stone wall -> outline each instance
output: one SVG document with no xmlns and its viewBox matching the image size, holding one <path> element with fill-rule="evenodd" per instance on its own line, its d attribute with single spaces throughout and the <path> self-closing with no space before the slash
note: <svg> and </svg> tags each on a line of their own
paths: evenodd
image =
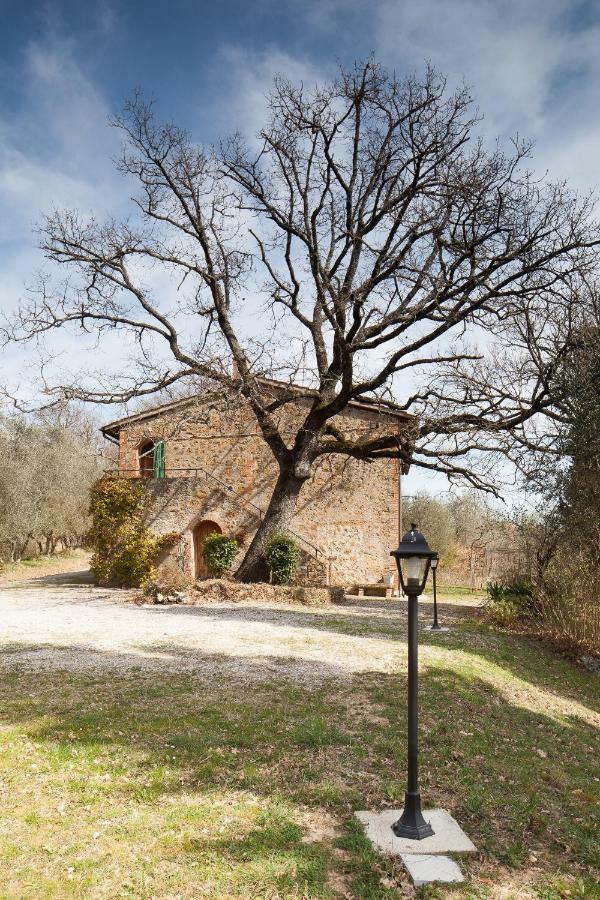
<svg viewBox="0 0 600 900">
<path fill-rule="evenodd" d="M 153 497 L 150 526 L 156 534 L 178 531 L 183 537 L 170 553 L 170 560 L 192 575 L 194 567 L 193 526 L 208 519 L 241 542 L 240 558 L 260 520 L 259 511 L 267 508 L 276 473 L 276 465 L 260 434 L 251 412 L 240 403 L 235 407 L 215 405 L 173 409 L 144 420 L 123 425 L 120 432 L 119 456 L 120 470 L 138 470 L 138 446 L 149 440 L 165 440 L 167 478 L 150 481 Z M 331 584 L 345 584 L 375 580 L 395 572 L 389 552 L 398 543 L 398 463 L 394 460 L 380 460 L 369 463 L 335 456 L 321 458 L 301 494 L 291 529 L 319 550 L 320 571 L 331 575 Z M 375 413 L 355 408 L 338 419 L 345 432 L 397 428 L 396 421 L 387 417 L 374 422 Z M 300 544 L 310 555 L 310 546 Z M 294 423 L 289 419 L 290 434 Z M 293 415 L 288 407 L 285 415 Z"/>
</svg>

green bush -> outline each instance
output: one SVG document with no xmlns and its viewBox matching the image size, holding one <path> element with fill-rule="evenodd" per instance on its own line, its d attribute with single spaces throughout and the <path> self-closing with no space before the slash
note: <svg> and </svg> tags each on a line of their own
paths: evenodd
<svg viewBox="0 0 600 900">
<path fill-rule="evenodd" d="M 270 583 L 278 585 L 288 585 L 293 583 L 298 567 L 300 556 L 300 550 L 295 541 L 283 534 L 277 533 L 271 536 L 266 549 L 266 557 L 270 573 Z"/>
<path fill-rule="evenodd" d="M 203 548 L 204 558 L 209 574 L 213 577 L 219 578 L 231 569 L 238 549 L 238 542 L 234 539 L 220 533 L 211 533 L 205 539 Z"/>
<path fill-rule="evenodd" d="M 149 499 L 146 482 L 141 479 L 125 479 L 112 476 L 103 476 L 92 488 L 90 498 L 90 513 L 92 517 L 92 527 L 90 531 L 90 544 L 93 551 L 91 567 L 98 582 L 125 586 L 138 587 L 155 577 L 155 564 L 161 552 L 174 543 L 180 537 L 176 533 L 158 537 L 152 536 L 145 523 L 145 515 Z"/>
<path fill-rule="evenodd" d="M 532 585 L 526 580 L 520 577 L 515 578 L 488 582 L 486 589 L 488 610 L 492 619 L 500 624 L 507 624 L 511 622 L 530 617 L 536 610 L 536 603 Z"/>
<path fill-rule="evenodd" d="M 526 580 L 520 577 L 515 578 L 489 582 L 486 588 L 489 602 L 496 603 L 509 601 L 525 610 L 530 610 L 533 606 L 533 590 L 531 584 Z"/>
</svg>

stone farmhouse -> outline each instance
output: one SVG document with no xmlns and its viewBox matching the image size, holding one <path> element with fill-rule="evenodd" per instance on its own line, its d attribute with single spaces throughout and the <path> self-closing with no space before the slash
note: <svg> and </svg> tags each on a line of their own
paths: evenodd
<svg viewBox="0 0 600 900">
<path fill-rule="evenodd" d="M 216 531 L 235 537 L 240 545 L 240 561 L 269 502 L 277 467 L 245 400 L 200 395 L 161 405 L 114 421 L 102 427 L 103 436 L 119 446 L 119 474 L 123 477 L 147 477 L 151 495 L 149 526 L 156 535 L 177 532 L 181 537 L 160 565 L 175 566 L 189 578 L 204 578 L 207 573 L 203 557 L 203 543 L 207 534 Z M 291 531 L 301 549 L 300 582 L 344 586 L 388 582 L 394 578 L 394 566 L 389 554 L 399 541 L 400 466 L 397 460 L 383 459 L 367 462 L 331 454 L 320 460 L 301 493 Z M 406 427 L 410 416 L 371 402 L 353 402 L 335 423 L 347 432 L 397 432 Z M 280 425 L 295 420 L 309 402 L 304 389 L 301 396 L 281 406 Z M 261 383 L 274 397 L 282 390 L 282 384 L 264 379 Z"/>
</svg>

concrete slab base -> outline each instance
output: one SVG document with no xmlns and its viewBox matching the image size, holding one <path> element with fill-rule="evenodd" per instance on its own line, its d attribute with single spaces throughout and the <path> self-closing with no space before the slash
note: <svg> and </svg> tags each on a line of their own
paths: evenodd
<svg viewBox="0 0 600 900">
<path fill-rule="evenodd" d="M 362 811 L 354 813 L 365 830 L 366 835 L 377 850 L 388 855 L 400 856 L 415 886 L 420 886 L 433 882 L 458 883 L 463 882 L 464 878 L 458 864 L 445 854 L 450 853 L 472 853 L 477 851 L 475 846 L 448 811 L 443 809 L 423 810 L 423 817 L 432 826 L 434 834 L 421 840 L 398 838 L 392 830 L 391 825 L 402 815 L 402 810 Z"/>
<path fill-rule="evenodd" d="M 419 887 L 432 882 L 459 883 L 464 881 L 464 877 L 457 863 L 448 856 L 427 854 L 408 854 L 402 853 L 400 856 L 415 887 Z"/>
<path fill-rule="evenodd" d="M 449 627 L 443 626 L 438 627 L 440 628 L 434 629 L 433 626 L 428 626 L 426 630 L 433 631 L 433 633 L 442 632 L 447 632 L 451 629 L 447 628 Z"/>
<path fill-rule="evenodd" d="M 402 815 L 402 810 L 361 811 L 354 813 L 362 825 L 368 838 L 377 850 L 388 855 L 414 854 L 423 855 L 470 852 L 476 852 L 476 847 L 449 813 L 443 809 L 423 810 L 424 819 L 432 826 L 434 834 L 421 840 L 396 837 L 390 826 Z"/>
</svg>

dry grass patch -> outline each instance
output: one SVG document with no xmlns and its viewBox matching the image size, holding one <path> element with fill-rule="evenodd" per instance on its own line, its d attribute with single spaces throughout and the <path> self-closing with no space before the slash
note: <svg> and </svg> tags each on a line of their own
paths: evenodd
<svg viewBox="0 0 600 900">
<path fill-rule="evenodd" d="M 17 581 L 79 571 L 88 569 L 90 556 L 89 552 L 79 549 L 59 553 L 53 556 L 43 556 L 26 558 L 16 563 L 6 563 L 0 569 L 0 584 L 5 584 Z"/>
</svg>

